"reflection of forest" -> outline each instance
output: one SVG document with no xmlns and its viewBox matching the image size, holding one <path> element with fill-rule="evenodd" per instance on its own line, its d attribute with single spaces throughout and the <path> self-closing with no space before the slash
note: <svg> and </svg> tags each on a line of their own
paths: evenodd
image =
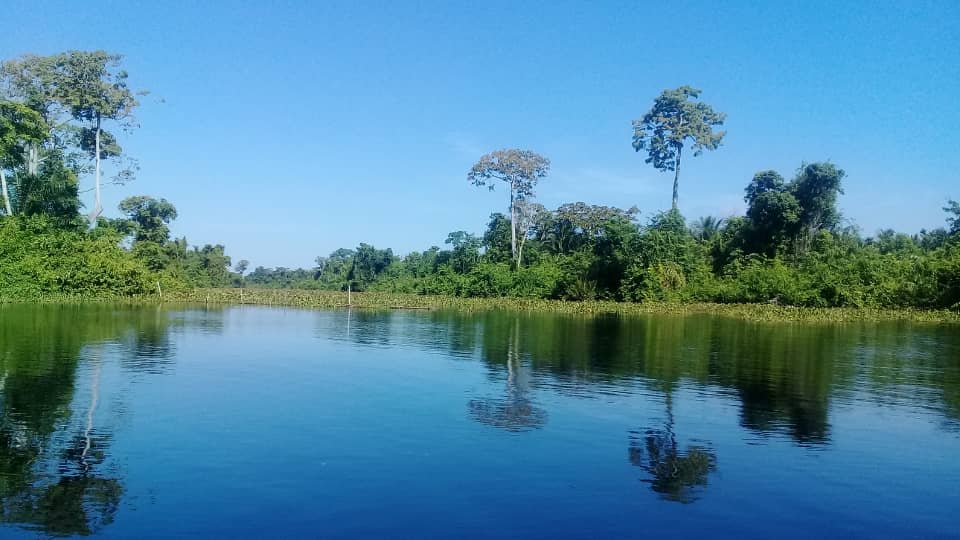
<svg viewBox="0 0 960 540">
<path fill-rule="evenodd" d="M 504 312 L 465 314 L 440 312 L 418 313 L 359 311 L 353 314 L 353 342 L 382 345 L 396 344 L 439 349 L 459 357 L 479 356 L 489 365 L 492 378 L 509 378 L 514 365 L 532 372 L 532 384 L 551 384 L 559 392 L 589 393 L 591 383 L 615 384 L 639 381 L 660 392 L 681 384 L 718 386 L 730 390 L 739 400 L 742 426 L 760 433 L 783 433 L 804 445 L 830 442 L 829 403 L 838 393 L 857 390 L 876 402 L 917 405 L 941 411 L 948 422 L 960 422 L 960 335 L 954 328 L 893 323 L 872 323 L 837 325 L 764 324 L 711 316 L 584 317 Z"/>
<path fill-rule="evenodd" d="M 118 355 L 125 369 L 161 371 L 172 358 L 167 313 L 151 309 L 127 309 L 104 306 L 0 306 L 0 488 L 0 522 L 16 524 L 49 535 L 86 535 L 111 522 L 124 491 L 118 472 L 106 464 L 111 437 L 97 422 L 96 412 L 100 394 L 100 371 L 111 347 L 120 347 L 124 354 Z M 89 380 L 80 380 L 79 371 L 89 372 Z"/>
<path fill-rule="evenodd" d="M 380 347 L 396 345 L 435 349 L 459 358 L 477 358 L 486 363 L 492 381 L 505 381 L 505 393 L 494 397 L 479 396 L 468 401 L 468 412 L 474 420 L 510 431 L 525 431 L 543 426 L 548 413 L 535 406 L 533 395 L 537 388 L 549 386 L 553 391 L 585 397 L 621 384 L 630 393 L 638 382 L 664 397 L 665 422 L 629 433 L 628 460 L 644 471 L 644 481 L 665 500 L 691 504 L 700 497 L 719 461 L 709 441 L 698 440 L 675 423 L 672 405 L 675 391 L 683 387 L 709 386 L 740 401 L 740 425 L 760 434 L 784 434 L 800 444 L 827 444 L 830 440 L 829 414 L 831 402 L 856 394 L 856 399 L 939 410 L 946 422 L 960 423 L 960 335 L 948 327 L 885 324 L 809 325 L 748 323 L 740 320 L 712 316 L 584 317 L 498 312 L 475 314 L 442 313 L 393 313 L 362 311 L 354 313 L 352 342 Z"/>
<path fill-rule="evenodd" d="M 629 460 L 646 472 L 653 489 L 669 500 L 693 501 L 718 463 L 708 443 L 698 443 L 674 421 L 670 403 L 678 389 L 708 385 L 739 400 L 741 425 L 758 433 L 783 434 L 802 444 L 830 443 L 830 404 L 856 393 L 856 399 L 923 407 L 940 413 L 951 425 L 960 422 L 960 335 L 952 328 L 896 324 L 830 325 L 758 324 L 707 316 L 677 317 L 597 318 L 503 312 L 475 314 L 352 311 L 350 330 L 326 327 L 320 332 L 365 346 L 409 346 L 440 351 L 451 357 L 480 360 L 503 390 L 470 398 L 466 413 L 479 422 L 510 431 L 534 430 L 548 422 L 547 411 L 537 405 L 536 395 L 548 386 L 552 391 L 585 396 L 620 384 L 629 392 L 641 383 L 665 398 L 666 423 L 634 432 L 629 443 Z M 225 324 L 220 313 L 98 306 L 13 306 L 0 306 L 0 523 L 13 523 L 52 535 L 91 534 L 111 521 L 124 495 L 122 472 L 110 460 L 113 433 L 98 412 L 100 370 L 114 365 L 124 372 L 164 373 L 173 363 L 173 334 L 180 325 L 217 334 Z M 341 316 L 326 312 L 324 325 Z"/>
</svg>

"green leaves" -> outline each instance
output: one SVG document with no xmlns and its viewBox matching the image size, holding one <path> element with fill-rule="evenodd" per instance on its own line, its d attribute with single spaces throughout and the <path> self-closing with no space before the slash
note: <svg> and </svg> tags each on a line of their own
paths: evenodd
<svg viewBox="0 0 960 540">
<path fill-rule="evenodd" d="M 135 235 L 135 242 L 141 242 L 145 241 L 163 244 L 169 240 L 169 231 L 168 224 L 178 217 L 177 211 L 173 204 L 163 198 L 158 199 L 148 196 L 135 196 L 126 198 L 119 203 L 118 207 L 127 217 L 132 224 Z"/>
<path fill-rule="evenodd" d="M 22 161 L 23 145 L 28 142 L 40 142 L 48 136 L 48 129 L 40 114 L 25 105 L 11 101 L 0 101 L 0 159 L 10 165 L 12 160 Z"/>
<path fill-rule="evenodd" d="M 30 218 L 6 218 L 0 222 L 0 294 L 8 298 L 28 299 L 48 295 L 103 296 L 142 294 L 151 290 L 151 277 L 145 266 L 118 246 L 118 236 L 100 231 L 97 235 L 76 229 L 63 229 L 44 215 Z"/>
<path fill-rule="evenodd" d="M 820 162 L 801 165 L 797 175 L 791 183 L 790 190 L 796 198 L 801 208 L 799 219 L 801 225 L 807 232 L 808 236 L 819 230 L 829 230 L 839 225 L 840 215 L 836 207 L 837 196 L 843 193 L 841 185 L 845 172 L 829 162 Z"/>
<path fill-rule="evenodd" d="M 675 171 L 673 208 L 677 208 L 677 189 L 682 152 L 683 148 L 689 143 L 694 156 L 698 156 L 705 150 L 713 150 L 719 147 L 726 131 L 714 131 L 714 127 L 722 126 L 725 119 L 725 113 L 718 113 L 705 103 L 693 100 L 698 99 L 701 91 L 689 86 L 682 86 L 672 90 L 665 90 L 655 100 L 652 109 L 640 119 L 633 121 L 633 148 L 638 152 L 644 149 L 647 153 L 646 163 L 651 164 L 660 171 Z"/>
<path fill-rule="evenodd" d="M 713 132 L 714 127 L 723 125 L 726 114 L 715 112 L 707 103 L 692 101 L 699 98 L 701 91 L 689 86 L 682 86 L 672 90 L 664 90 L 660 96 L 656 98 L 652 109 L 640 119 L 633 122 L 634 131 L 633 146 L 636 151 L 647 150 L 649 155 L 646 161 L 658 169 L 671 171 L 675 170 L 679 156 L 679 151 L 689 140 L 695 156 L 700 155 L 704 149 L 713 150 L 719 146 L 725 134 L 725 131 Z"/>
<path fill-rule="evenodd" d="M 16 176 L 38 176 L 42 166 L 56 159 L 76 177 L 93 172 L 96 198 L 91 220 L 95 220 L 100 211 L 101 159 L 111 159 L 115 164 L 113 183 L 125 183 L 133 178 L 136 168 L 124 154 L 114 132 L 103 130 L 104 121 L 110 121 L 118 131 L 136 127 L 132 112 L 139 105 L 138 98 L 144 92 L 134 92 L 128 87 L 126 71 L 120 68 L 122 56 L 101 50 L 91 51 L 73 50 L 47 56 L 25 55 L 0 64 L 0 86 L 5 90 L 4 101 L 0 101 L 0 167 L 10 168 Z M 62 201 L 50 203 L 44 202 L 40 207 L 65 206 Z M 71 206 L 79 209 L 79 200 Z"/>
<path fill-rule="evenodd" d="M 11 197 L 15 214 L 27 216 L 45 215 L 61 227 L 75 226 L 80 207 L 78 195 L 78 183 L 76 174 L 54 155 L 50 159 L 43 161 L 37 175 L 32 175 L 22 170 L 17 171 L 12 180 Z"/>
<path fill-rule="evenodd" d="M 837 196 L 842 193 L 841 182 L 845 172 L 829 162 L 801 164 L 795 178 L 787 184 L 776 171 L 769 170 L 758 172 L 746 189 L 745 201 L 748 205 L 747 215 L 750 225 L 749 237 L 745 239 L 748 250 L 771 256 L 786 253 L 790 247 L 796 255 L 806 251 L 817 232 L 836 228 L 840 220 L 840 214 L 836 207 Z"/>
<path fill-rule="evenodd" d="M 104 51 L 74 51 L 54 55 L 53 72 L 57 99 L 67 107 L 75 118 L 87 121 L 94 121 L 98 118 L 108 118 L 114 120 L 124 120 L 139 103 L 134 94 L 127 86 L 127 72 L 119 68 L 122 56 Z"/>
</svg>

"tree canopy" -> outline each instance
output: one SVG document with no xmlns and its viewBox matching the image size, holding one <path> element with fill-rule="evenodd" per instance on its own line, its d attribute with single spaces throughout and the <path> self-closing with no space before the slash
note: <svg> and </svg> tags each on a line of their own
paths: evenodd
<svg viewBox="0 0 960 540">
<path fill-rule="evenodd" d="M 507 149 L 492 152 L 481 157 L 468 173 L 467 178 L 470 183 L 478 187 L 486 186 L 493 192 L 496 181 L 506 182 L 510 191 L 511 255 L 519 262 L 517 238 L 518 232 L 517 202 L 535 196 L 534 189 L 540 180 L 546 177 L 549 171 L 550 160 L 530 150 Z"/>
<path fill-rule="evenodd" d="M 162 243 L 169 240 L 169 229 L 167 225 L 177 218 L 177 209 L 165 199 L 158 199 L 148 196 L 135 196 L 126 198 L 119 203 L 119 208 L 127 217 L 135 234 L 135 240 L 139 242 L 144 241 Z"/>
<path fill-rule="evenodd" d="M 716 112 L 706 103 L 697 100 L 702 92 L 698 89 L 685 85 L 678 88 L 664 91 L 655 99 L 653 107 L 641 118 L 633 122 L 633 146 L 636 152 L 643 150 L 647 153 L 646 163 L 651 164 L 658 170 L 675 172 L 673 189 L 672 208 L 678 208 L 679 188 L 679 177 L 683 148 L 689 143 L 694 156 L 698 156 L 705 150 L 714 150 L 719 147 L 726 131 L 714 131 L 714 127 L 723 126 L 726 114 Z"/>
<path fill-rule="evenodd" d="M 113 182 L 123 183 L 132 179 L 135 168 L 131 161 L 123 162 L 124 155 L 115 134 L 104 129 L 104 121 L 112 122 L 120 131 L 136 127 L 132 112 L 139 104 L 137 96 L 145 93 L 132 91 L 127 84 L 128 75 L 121 67 L 122 56 L 104 51 L 81 51 L 73 50 L 47 56 L 26 55 L 4 62 L 0 68 L 0 81 L 6 93 L 2 98 L 19 104 L 36 112 L 51 132 L 41 140 L 32 140 L 24 152 L 24 173 L 35 176 L 39 174 L 42 162 L 52 159 L 60 159 L 78 176 L 92 172 L 95 196 L 94 207 L 90 215 L 91 223 L 102 213 L 101 189 L 102 159 L 113 159 L 117 165 Z M 93 161 L 92 169 L 83 161 L 84 157 Z"/>
</svg>

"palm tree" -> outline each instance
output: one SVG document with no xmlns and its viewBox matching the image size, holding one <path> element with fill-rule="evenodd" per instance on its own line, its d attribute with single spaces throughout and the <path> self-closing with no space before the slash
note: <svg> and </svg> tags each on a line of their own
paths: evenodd
<svg viewBox="0 0 960 540">
<path fill-rule="evenodd" d="M 726 219 L 710 216 L 705 216 L 699 218 L 691 227 L 691 232 L 696 238 L 702 242 L 709 242 L 718 235 Z"/>
</svg>

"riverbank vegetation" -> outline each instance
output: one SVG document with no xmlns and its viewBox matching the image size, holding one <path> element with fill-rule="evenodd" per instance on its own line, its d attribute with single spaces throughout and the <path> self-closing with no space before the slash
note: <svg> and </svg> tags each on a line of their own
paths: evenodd
<svg viewBox="0 0 960 540">
<path fill-rule="evenodd" d="M 202 288 L 165 291 L 162 296 L 155 293 L 144 295 L 43 295 L 26 300 L 0 298 L 0 304 L 35 303 L 65 305 L 107 304 L 128 306 L 157 305 L 219 309 L 225 306 L 259 306 L 313 309 L 352 309 L 359 312 L 375 311 L 420 311 L 474 313 L 492 312 L 535 313 L 583 316 L 610 315 L 619 316 L 658 315 L 703 315 L 735 318 L 755 322 L 845 323 L 897 321 L 909 323 L 960 324 L 960 311 L 947 309 L 816 308 L 769 304 L 668 303 L 664 302 L 575 301 L 509 297 L 473 298 L 382 292 L 358 292 L 297 289 L 229 288 Z"/>
<path fill-rule="evenodd" d="M 387 309 L 417 309 L 468 312 L 501 311 L 555 313 L 577 315 L 633 315 L 656 314 L 680 315 L 699 314 L 733 317 L 757 322 L 774 321 L 818 322 L 895 321 L 960 324 L 960 312 L 953 310 L 856 308 L 809 308 L 768 304 L 666 303 L 662 302 L 568 301 L 531 298 L 464 298 L 395 293 L 374 292 L 352 293 L 329 291 L 230 288 L 226 289 L 198 289 L 178 291 L 167 296 L 167 301 L 194 304 L 216 305 L 233 304 L 301 307 L 306 308 L 346 308 L 382 310 Z"/>
<path fill-rule="evenodd" d="M 484 232 L 452 231 L 439 246 L 403 255 L 365 243 L 318 257 L 313 268 L 253 268 L 243 259 L 234 266 L 223 245 L 190 246 L 186 238 L 171 238 L 169 224 L 178 217 L 174 204 L 162 198 L 136 195 L 121 201 L 118 218 L 103 217 L 99 194 L 103 185 L 127 185 L 138 169 L 121 145 L 122 134 L 137 126 L 133 115 L 144 93 L 130 89 L 120 56 L 103 52 L 72 51 L 50 56 L 26 56 L 4 62 L 0 71 L 0 299 L 153 295 L 198 300 L 205 296 L 240 295 L 223 288 L 245 288 L 248 302 L 269 303 L 328 305 L 344 291 L 403 295 L 405 306 L 444 304 L 437 297 L 518 299 L 501 302 L 518 305 L 545 305 L 541 300 L 572 300 L 571 311 L 609 305 L 610 312 L 642 309 L 624 303 L 665 304 L 770 304 L 769 312 L 790 318 L 788 306 L 823 308 L 960 310 L 960 203 L 946 202 L 946 227 L 909 234 L 886 230 L 867 236 L 843 218 L 837 204 L 843 192 L 844 171 L 831 162 L 801 163 L 792 175 L 764 169 L 745 181 L 745 216 L 685 218 L 678 205 L 681 156 L 720 148 L 724 115 L 699 100 L 701 91 L 687 86 L 665 91 L 634 125 L 633 145 L 655 169 L 674 173 L 672 210 L 641 215 L 639 210 L 573 202 L 549 210 L 535 200 L 541 182 L 549 184 L 550 159 L 530 150 L 504 149 L 483 156 L 465 174 L 470 185 L 510 191 L 506 212 L 493 212 Z M 277 294 L 260 289 L 325 290 L 336 294 L 286 292 L 278 302 L 253 300 Z M 82 216 L 81 183 L 94 193 L 94 208 Z"/>
</svg>

